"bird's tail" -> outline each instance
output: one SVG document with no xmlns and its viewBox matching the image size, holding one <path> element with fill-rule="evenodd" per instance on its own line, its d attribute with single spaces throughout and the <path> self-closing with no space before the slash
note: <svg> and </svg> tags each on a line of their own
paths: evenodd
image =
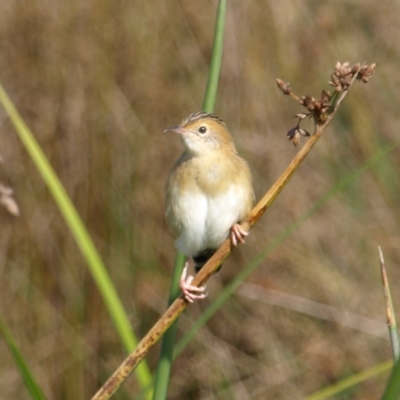
<svg viewBox="0 0 400 400">
<path fill-rule="evenodd" d="M 217 249 L 205 249 L 193 257 L 195 271 L 197 274 L 200 270 L 212 256 L 213 256 Z M 217 271 L 215 272 L 218 272 L 222 265 L 221 265 Z"/>
</svg>

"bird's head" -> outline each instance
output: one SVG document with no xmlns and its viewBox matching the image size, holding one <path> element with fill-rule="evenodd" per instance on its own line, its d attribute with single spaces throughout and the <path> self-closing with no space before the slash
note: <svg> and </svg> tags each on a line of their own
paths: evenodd
<svg viewBox="0 0 400 400">
<path fill-rule="evenodd" d="M 225 122 L 216 115 L 204 112 L 197 112 L 182 121 L 180 125 L 167 128 L 164 132 L 173 132 L 177 133 L 181 136 L 188 151 L 194 155 L 200 155 L 207 154 L 214 151 L 226 152 L 236 152 L 232 138 L 226 126 Z"/>
</svg>

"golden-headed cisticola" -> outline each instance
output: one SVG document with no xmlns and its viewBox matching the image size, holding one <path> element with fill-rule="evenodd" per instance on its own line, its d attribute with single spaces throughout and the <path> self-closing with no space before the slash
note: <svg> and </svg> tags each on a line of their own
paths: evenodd
<svg viewBox="0 0 400 400">
<path fill-rule="evenodd" d="M 193 259 L 196 272 L 198 272 L 224 241 L 230 236 L 233 246 L 244 242 L 244 237 L 248 234 L 239 224 L 247 215 L 253 206 L 254 196 L 250 170 L 245 160 L 238 155 L 232 138 L 224 121 L 214 114 L 203 112 L 197 112 L 182 121 L 180 125 L 168 128 L 164 132 L 174 132 L 180 135 L 186 149 L 176 162 L 169 176 L 166 191 L 166 216 L 167 222 L 177 237 L 176 246 L 181 253 Z M 193 276 L 186 278 L 188 265 L 186 262 L 180 285 L 186 299 L 191 302 L 195 299 L 205 297 L 204 288 L 198 288 L 191 285 Z"/>
</svg>

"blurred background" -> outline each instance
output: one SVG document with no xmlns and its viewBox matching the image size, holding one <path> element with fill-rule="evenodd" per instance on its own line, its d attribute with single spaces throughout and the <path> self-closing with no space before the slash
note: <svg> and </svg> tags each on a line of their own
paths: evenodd
<svg viewBox="0 0 400 400">
<path fill-rule="evenodd" d="M 162 131 L 201 108 L 211 52 L 217 1 L 88 1 L 33 0 L 0 2 L 0 80 L 45 152 L 89 230 L 113 280 L 138 336 L 142 337 L 164 311 L 175 254 L 174 241 L 164 221 L 164 188 L 169 170 L 184 148 L 177 137 Z M 400 311 L 400 215 L 399 148 L 395 148 L 328 201 L 287 238 L 263 262 L 240 289 L 201 330 L 173 366 L 169 399 L 300 399 L 343 378 L 391 358 L 377 247 L 382 245 L 395 306 Z M 333 187 L 389 144 L 397 142 L 400 125 L 398 90 L 400 83 L 400 4 L 392 1 L 316 1 L 230 0 L 228 4 L 222 72 L 215 112 L 226 121 L 241 155 L 249 161 L 259 199 L 299 151 L 286 140 L 286 132 L 295 125 L 300 106 L 277 90 L 275 78 L 289 81 L 297 95 L 313 94 L 316 98 L 328 83 L 336 61 L 377 62 L 377 69 L 368 86 L 357 82 L 332 124 L 283 192 L 255 227 L 245 245 L 235 251 L 208 285 L 208 299 L 187 309 L 180 321 L 180 335 L 187 330 L 228 281 Z M 52 198 L 1 107 L 0 183 L 12 188 L 21 212 L 19 218 L 0 207 L 0 312 L 49 399 L 88 399 L 126 355 L 85 263 Z M 29 399 L 8 349 L 0 340 L 0 399 Z M 339 399 L 379 399 L 387 380 L 388 374 L 375 377 L 335 397 Z M 131 399 L 140 390 L 133 375 L 114 398 Z M 146 358 L 152 370 L 157 366 L 158 346 Z"/>
</svg>

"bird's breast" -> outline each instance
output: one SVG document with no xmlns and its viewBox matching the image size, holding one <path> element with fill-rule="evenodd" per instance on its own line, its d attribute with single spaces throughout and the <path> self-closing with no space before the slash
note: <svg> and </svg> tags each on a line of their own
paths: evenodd
<svg viewBox="0 0 400 400">
<path fill-rule="evenodd" d="M 230 160 L 223 157 L 203 157 L 196 167 L 196 173 L 195 177 L 196 183 L 202 191 L 208 195 L 218 197 L 220 193 L 226 193 L 233 183 L 237 179 L 238 172 L 235 168 L 235 164 Z"/>
<path fill-rule="evenodd" d="M 168 185 L 167 208 L 167 219 L 178 234 L 177 245 L 180 251 L 189 256 L 193 256 L 205 249 L 217 249 L 228 236 L 230 228 L 236 223 L 243 220 L 252 207 L 253 195 L 250 172 L 244 160 L 239 159 L 232 161 L 222 157 L 198 157 L 200 158 L 183 159 L 173 172 Z"/>
<path fill-rule="evenodd" d="M 252 194 L 247 190 L 247 187 L 240 186 L 236 184 L 231 184 L 225 190 L 208 197 L 207 206 L 206 232 L 207 234 L 207 247 L 219 246 L 228 236 L 230 228 L 236 223 L 243 220 L 251 208 L 251 198 Z"/>
</svg>

